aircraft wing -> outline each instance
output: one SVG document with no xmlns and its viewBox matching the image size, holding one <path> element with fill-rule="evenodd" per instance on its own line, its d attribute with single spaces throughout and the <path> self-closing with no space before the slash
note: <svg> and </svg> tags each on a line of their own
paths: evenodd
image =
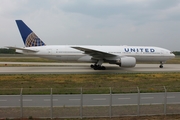
<svg viewBox="0 0 180 120">
<path fill-rule="evenodd" d="M 6 46 L 7 48 L 12 49 L 20 50 L 30 52 L 38 52 L 38 50 L 34 50 L 25 48 L 15 47 L 10 46 Z"/>
<path fill-rule="evenodd" d="M 89 55 L 93 57 L 94 58 L 106 58 L 117 57 L 117 55 L 102 51 L 96 50 L 90 48 L 80 47 L 71 47 L 73 48 L 84 52 L 84 53 Z"/>
</svg>

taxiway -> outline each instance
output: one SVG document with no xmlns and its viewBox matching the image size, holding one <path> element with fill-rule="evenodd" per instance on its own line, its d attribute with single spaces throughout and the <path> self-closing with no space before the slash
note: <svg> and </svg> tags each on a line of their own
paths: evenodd
<svg viewBox="0 0 180 120">
<path fill-rule="evenodd" d="M 164 68 L 159 68 L 159 64 L 138 64 L 133 68 L 122 68 L 117 66 L 117 65 L 104 64 L 102 65 L 106 66 L 106 70 L 95 70 L 91 68 L 90 67 L 90 63 L 48 63 L 30 62 L 0 62 L 1 65 L 5 65 L 1 67 L 0 68 L 0 74 L 84 74 L 91 73 L 89 74 L 96 73 L 127 73 L 146 72 L 180 72 L 180 64 L 164 64 Z M 16 67 L 8 66 L 10 65 L 15 65 L 17 66 Z M 17 65 L 18 65 L 27 65 L 26 66 L 18 66 Z M 29 66 L 27 67 L 28 64 Z"/>
<path fill-rule="evenodd" d="M 141 104 L 144 105 L 163 104 L 166 102 L 168 104 L 179 104 L 180 94 L 179 92 L 168 92 L 167 95 L 167 97 L 165 93 L 141 93 L 140 92 L 139 97 L 137 93 L 127 94 L 101 94 L 83 94 L 81 97 L 81 94 L 67 95 L 53 95 L 53 98 L 51 99 L 51 95 L 23 95 L 22 98 L 23 105 L 27 107 L 46 107 L 50 106 L 50 104 L 51 100 L 53 101 L 53 105 L 56 106 L 80 106 L 82 101 L 84 106 L 107 106 L 111 104 L 114 106 L 133 105 Z M 16 107 L 20 106 L 21 95 L 0 95 L 0 107 Z"/>
</svg>

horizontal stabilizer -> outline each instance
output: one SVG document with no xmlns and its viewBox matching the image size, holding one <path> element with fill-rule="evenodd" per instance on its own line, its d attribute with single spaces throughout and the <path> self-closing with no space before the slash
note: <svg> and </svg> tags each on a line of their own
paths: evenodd
<svg viewBox="0 0 180 120">
<path fill-rule="evenodd" d="M 30 52 L 39 52 L 37 50 L 33 50 L 28 48 L 29 49 L 25 48 L 22 48 L 9 46 L 6 46 L 7 48 L 12 49 L 25 51 Z"/>
</svg>

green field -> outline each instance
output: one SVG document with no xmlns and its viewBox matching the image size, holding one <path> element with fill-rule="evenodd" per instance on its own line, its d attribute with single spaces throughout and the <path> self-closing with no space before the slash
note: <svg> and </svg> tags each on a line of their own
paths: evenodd
<svg viewBox="0 0 180 120">
<path fill-rule="evenodd" d="M 52 88 L 56 91 L 57 89 L 58 93 L 67 94 L 80 93 L 80 89 L 82 86 L 84 94 L 85 93 L 109 93 L 109 87 L 112 87 L 112 92 L 115 93 L 122 93 L 137 92 L 137 87 L 139 87 L 141 92 L 163 92 L 164 90 L 163 86 L 166 86 L 167 90 L 170 91 L 180 91 L 180 74 L 178 73 L 138 73 L 128 74 L 122 73 L 124 74 L 72 74 L 68 75 L 56 74 L 44 74 L 46 75 L 41 74 L 27 75 L 23 74 L 9 75 L 0 75 L 0 85 L 1 91 L 0 89 L 1 94 L 6 94 L 6 91 L 10 92 L 11 90 L 15 92 L 16 91 L 12 88 L 18 88 L 18 94 L 19 92 L 19 88 L 25 88 L 31 91 L 32 95 L 34 93 L 38 94 L 41 93 L 43 94 L 48 93 L 49 95 L 50 88 Z"/>
</svg>

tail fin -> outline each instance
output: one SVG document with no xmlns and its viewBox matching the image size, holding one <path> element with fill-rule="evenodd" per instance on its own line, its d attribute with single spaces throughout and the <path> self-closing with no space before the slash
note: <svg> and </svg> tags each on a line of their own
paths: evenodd
<svg viewBox="0 0 180 120">
<path fill-rule="evenodd" d="M 27 47 L 38 46 L 45 46 L 45 44 L 32 30 L 21 20 L 16 20 L 16 23 L 20 32 L 22 38 L 25 46 Z"/>
</svg>

